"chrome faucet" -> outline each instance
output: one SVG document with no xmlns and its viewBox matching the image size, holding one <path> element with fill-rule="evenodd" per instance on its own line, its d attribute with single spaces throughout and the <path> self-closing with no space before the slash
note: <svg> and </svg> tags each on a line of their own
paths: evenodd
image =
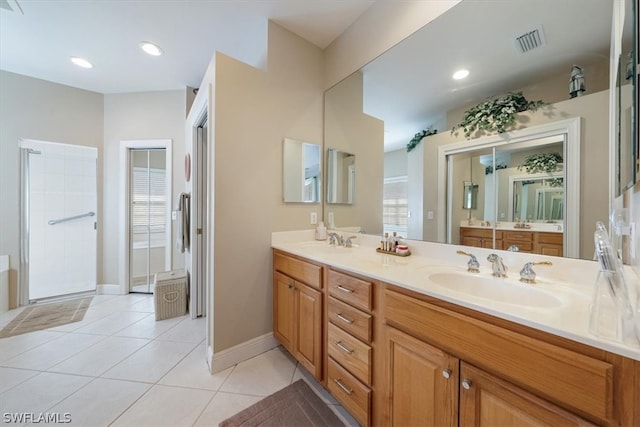
<svg viewBox="0 0 640 427">
<path fill-rule="evenodd" d="M 465 255 L 470 257 L 470 259 L 467 264 L 467 271 L 475 273 L 479 273 L 479 267 L 480 265 L 477 259 L 473 254 L 459 250 L 456 253 L 460 255 Z"/>
<path fill-rule="evenodd" d="M 336 232 L 333 232 L 329 233 L 329 244 L 332 245 L 336 245 L 342 246 L 344 243 L 343 237 L 337 233 Z"/>
<path fill-rule="evenodd" d="M 525 283 L 534 284 L 536 278 L 536 274 L 532 267 L 535 265 L 552 265 L 552 262 L 546 261 L 544 262 L 527 262 L 521 270 L 520 273 L 520 281 Z"/>
<path fill-rule="evenodd" d="M 354 239 L 358 237 L 356 236 L 350 236 L 350 237 L 345 238 L 343 243 L 346 248 L 348 248 L 352 247 L 352 239 Z"/>
<path fill-rule="evenodd" d="M 508 268 L 504 264 L 502 258 L 496 254 L 490 254 L 487 258 L 488 261 L 492 263 L 492 268 L 493 272 L 492 275 L 496 277 L 506 278 L 507 276 L 506 272 Z"/>
</svg>

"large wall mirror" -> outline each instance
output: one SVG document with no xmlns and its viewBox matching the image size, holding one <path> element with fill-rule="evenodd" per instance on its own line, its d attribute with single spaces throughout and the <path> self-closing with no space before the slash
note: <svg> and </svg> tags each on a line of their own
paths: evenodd
<svg viewBox="0 0 640 427">
<path fill-rule="evenodd" d="M 327 91 L 325 95 L 325 147 L 344 147 L 358 156 L 358 185 L 365 185 L 367 198 L 375 194 L 368 204 L 360 200 L 334 220 L 337 227 L 366 226 L 367 233 L 376 234 L 393 230 L 410 239 L 460 244 L 460 224 L 471 217 L 492 231 L 491 248 L 507 248 L 495 239 L 496 225 L 546 228 L 562 246 L 545 247 L 546 254 L 593 259 L 593 233 L 596 221 L 607 221 L 610 201 L 610 176 L 616 173 L 619 189 L 636 179 L 630 176 L 630 166 L 638 156 L 630 136 L 621 139 L 616 152 L 620 157 L 620 173 L 611 170 L 609 162 L 610 53 L 614 2 L 610 0 L 505 0 L 493 1 L 463 0 L 458 4 L 382 55 Z M 515 130 L 501 135 L 473 134 L 469 137 L 449 132 L 461 119 L 465 110 L 495 96 L 521 90 L 528 100 L 543 100 L 549 107 L 534 113 L 520 113 Z M 519 167 L 527 156 L 557 152 L 563 159 L 561 169 L 545 176 L 529 176 Z M 459 144 L 468 148 L 487 137 L 495 137 L 498 145 L 467 153 L 447 153 L 440 165 L 439 150 Z M 573 64 L 580 66 L 584 73 L 585 91 L 571 98 L 569 86 Z M 524 147 L 519 132 L 538 128 L 536 140 L 557 136 L 562 140 L 548 141 L 542 147 Z M 477 209 L 462 209 L 464 181 L 477 186 Z M 548 133 L 543 130 L 568 120 L 578 120 L 578 132 L 573 137 L 562 132 Z M 425 138 L 410 153 L 404 148 L 414 135 L 431 126 L 439 133 Z M 449 162 L 459 161 L 466 172 L 473 170 L 473 175 L 450 182 Z M 452 73 L 461 68 L 469 69 L 469 76 L 462 80 L 452 80 Z M 568 185 L 580 184 L 575 200 L 570 204 Z M 622 109 L 632 108 L 633 96 L 621 96 Z M 381 149 L 372 142 L 378 139 L 384 140 L 379 157 L 361 158 Z M 499 189 L 491 198 L 486 188 L 495 181 Z M 336 209 L 330 204 L 324 204 L 324 216 Z M 579 147 L 577 159 L 572 157 L 572 147 Z M 568 162 L 576 162 L 577 168 L 568 168 Z M 521 244 L 519 249 L 527 252 L 527 245 Z M 578 15 L 580 24 L 572 25 Z M 485 173 L 491 167 L 496 173 Z M 625 32 L 625 40 L 633 35 Z"/>
<path fill-rule="evenodd" d="M 322 181 L 321 166 L 322 150 L 321 145 L 288 138 L 285 138 L 283 142 L 283 200 L 287 203 L 321 203 L 321 198 Z"/>
<path fill-rule="evenodd" d="M 334 149 L 327 149 L 327 203 L 332 204 L 353 204 L 355 199 L 356 156 L 353 154 Z"/>
</svg>

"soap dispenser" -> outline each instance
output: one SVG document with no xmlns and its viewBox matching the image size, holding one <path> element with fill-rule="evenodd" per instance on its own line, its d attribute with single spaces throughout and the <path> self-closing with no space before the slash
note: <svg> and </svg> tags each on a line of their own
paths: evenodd
<svg viewBox="0 0 640 427">
<path fill-rule="evenodd" d="M 324 221 L 320 221 L 315 231 L 315 239 L 318 240 L 326 240 L 327 238 L 327 230 L 323 222 Z"/>
</svg>

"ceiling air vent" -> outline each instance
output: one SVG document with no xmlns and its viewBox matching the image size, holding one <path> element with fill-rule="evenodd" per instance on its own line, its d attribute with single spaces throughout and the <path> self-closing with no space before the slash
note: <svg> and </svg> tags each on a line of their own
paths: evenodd
<svg viewBox="0 0 640 427">
<path fill-rule="evenodd" d="M 0 9 L 2 9 L 21 14 L 24 14 L 20 6 L 17 1 L 18 0 L 0 0 Z"/>
<path fill-rule="evenodd" d="M 514 42 L 517 50 L 521 53 L 525 53 L 540 47 L 545 44 L 544 34 L 541 26 L 537 28 L 527 32 L 515 38 Z"/>
</svg>

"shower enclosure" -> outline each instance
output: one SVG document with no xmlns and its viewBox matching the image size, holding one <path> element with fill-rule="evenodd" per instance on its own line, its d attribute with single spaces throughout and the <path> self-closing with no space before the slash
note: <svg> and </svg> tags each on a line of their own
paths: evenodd
<svg viewBox="0 0 640 427">
<path fill-rule="evenodd" d="M 96 169 L 97 163 L 97 148 L 31 140 L 21 140 L 19 144 L 21 155 L 21 261 L 20 284 L 21 304 L 26 304 L 30 301 L 92 291 L 96 291 L 97 211 Z"/>
</svg>

